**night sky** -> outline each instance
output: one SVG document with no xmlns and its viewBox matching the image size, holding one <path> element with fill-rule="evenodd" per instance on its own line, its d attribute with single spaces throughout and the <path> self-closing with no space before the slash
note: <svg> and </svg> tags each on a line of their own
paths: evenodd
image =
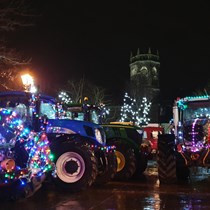
<svg viewBox="0 0 210 210">
<path fill-rule="evenodd" d="M 160 58 L 160 68 L 161 76 L 160 81 L 161 91 L 163 98 L 168 99 L 174 98 L 191 94 L 194 90 L 205 87 L 210 80 L 210 17 L 209 6 L 201 1 L 193 2 L 189 1 L 189 4 L 169 1 L 161 4 L 157 1 L 130 1 L 130 3 L 124 3 L 123 1 L 116 3 L 105 1 L 58 1 L 35 1 L 34 8 L 42 14 L 37 18 L 35 27 L 23 31 L 19 31 L 15 36 L 15 44 L 17 48 L 32 58 L 32 62 L 35 70 L 41 72 L 46 79 L 54 83 L 63 84 L 72 78 L 79 78 L 83 76 L 97 85 L 105 88 L 112 92 L 120 101 L 123 96 L 125 87 L 129 79 L 129 63 L 130 53 L 136 54 L 138 47 L 141 53 L 147 53 L 149 48 L 154 53 L 159 52 Z"/>
</svg>

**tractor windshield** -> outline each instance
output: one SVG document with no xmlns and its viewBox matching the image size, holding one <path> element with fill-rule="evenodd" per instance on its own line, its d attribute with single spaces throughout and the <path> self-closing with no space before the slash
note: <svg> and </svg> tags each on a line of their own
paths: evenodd
<svg viewBox="0 0 210 210">
<path fill-rule="evenodd" d="M 99 124 L 99 115 L 97 111 L 95 110 L 89 110 L 86 112 L 84 112 L 80 107 L 78 108 L 74 108 L 74 109 L 72 108 L 67 110 L 66 113 L 66 118 L 76 120 L 85 121 L 89 121 L 94 123 Z"/>
<path fill-rule="evenodd" d="M 56 109 L 54 104 L 48 103 L 41 101 L 41 102 L 40 106 L 41 116 L 45 116 L 49 119 L 55 119 L 56 117 Z"/>
<path fill-rule="evenodd" d="M 183 111 L 183 120 L 186 121 L 193 119 L 200 118 L 210 118 L 210 102 L 208 101 L 195 101 L 197 102 L 193 101 L 195 102 L 186 103 L 186 104 L 185 108 L 186 107 Z"/>
<path fill-rule="evenodd" d="M 3 92 L 1 93 L 0 94 L 0 108 L 5 108 L 12 111 L 15 111 L 18 115 L 23 121 L 29 121 L 31 120 L 33 111 L 35 111 L 35 106 L 36 106 L 35 102 L 32 102 L 33 95 L 23 92 Z M 42 94 L 39 98 L 40 106 L 40 116 L 45 116 L 49 119 L 55 119 L 56 117 L 56 104 L 52 97 L 46 96 L 42 96 Z"/>
</svg>

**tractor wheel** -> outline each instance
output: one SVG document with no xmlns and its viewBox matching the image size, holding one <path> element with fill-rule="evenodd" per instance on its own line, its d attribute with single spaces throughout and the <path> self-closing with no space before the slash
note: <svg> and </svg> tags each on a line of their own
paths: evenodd
<svg viewBox="0 0 210 210">
<path fill-rule="evenodd" d="M 177 174 L 177 180 L 182 181 L 188 181 L 190 176 L 190 171 L 188 167 L 187 166 L 183 166 L 181 167 L 177 167 L 177 171 L 176 176 Z"/>
<path fill-rule="evenodd" d="M 104 184 L 112 180 L 115 176 L 117 172 L 117 158 L 114 152 L 115 151 L 113 151 L 109 152 L 106 156 L 106 167 L 105 171 L 97 176 L 95 183 L 98 184 Z"/>
<path fill-rule="evenodd" d="M 129 146 L 125 144 L 121 144 L 120 142 L 113 142 L 113 144 L 116 148 L 115 150 L 115 154 L 117 158 L 117 172 L 114 178 L 116 180 L 127 180 L 133 176 L 137 168 L 137 160 L 133 149 L 128 147 Z"/>
<path fill-rule="evenodd" d="M 56 171 L 57 177 L 53 177 L 53 179 L 57 187 L 63 190 L 69 190 L 67 191 L 75 192 L 83 190 L 92 185 L 96 178 L 97 174 L 97 166 L 95 157 L 93 153 L 88 146 L 81 146 L 71 145 L 71 147 L 63 147 L 57 148 L 55 163 L 56 165 Z"/>
<path fill-rule="evenodd" d="M 138 160 L 138 166 L 134 174 L 133 178 L 136 179 L 143 178 L 141 177 L 145 174 L 143 174 L 147 168 L 148 164 L 148 159 L 147 155 L 140 153 L 140 156 Z"/>
<path fill-rule="evenodd" d="M 165 184 L 174 183 L 176 180 L 176 162 L 174 152 L 174 135 L 168 134 L 164 134 L 166 135 L 159 135 L 158 140 L 158 148 L 157 157 L 158 171 L 158 175 L 160 183 Z"/>
<path fill-rule="evenodd" d="M 187 167 L 183 158 L 179 153 L 176 158 L 176 170 L 177 180 L 182 181 L 188 181 L 190 176 L 190 170 L 188 166 Z"/>
</svg>

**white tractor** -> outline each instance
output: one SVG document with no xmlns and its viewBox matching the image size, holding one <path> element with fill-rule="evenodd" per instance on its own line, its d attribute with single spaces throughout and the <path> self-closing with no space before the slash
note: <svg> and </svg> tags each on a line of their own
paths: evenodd
<svg viewBox="0 0 210 210">
<path fill-rule="evenodd" d="M 180 99 L 175 100 L 173 108 L 173 122 L 174 126 L 171 133 L 167 134 L 159 135 L 158 140 L 158 147 L 157 158 L 159 179 L 160 183 L 171 183 L 175 182 L 179 180 L 188 180 L 190 176 L 191 170 L 189 169 L 196 168 L 210 168 L 210 96 L 199 96 L 197 97 L 187 97 Z"/>
</svg>

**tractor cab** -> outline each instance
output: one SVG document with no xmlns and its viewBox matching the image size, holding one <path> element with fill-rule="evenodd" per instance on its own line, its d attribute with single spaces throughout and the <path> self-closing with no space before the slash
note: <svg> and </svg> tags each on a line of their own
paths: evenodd
<svg viewBox="0 0 210 210">
<path fill-rule="evenodd" d="M 151 147 L 151 153 L 156 154 L 157 150 L 158 135 L 163 134 L 164 134 L 164 128 L 158 124 L 148 124 L 148 125 L 143 127 L 143 141 L 144 143 L 148 143 Z"/>
</svg>

